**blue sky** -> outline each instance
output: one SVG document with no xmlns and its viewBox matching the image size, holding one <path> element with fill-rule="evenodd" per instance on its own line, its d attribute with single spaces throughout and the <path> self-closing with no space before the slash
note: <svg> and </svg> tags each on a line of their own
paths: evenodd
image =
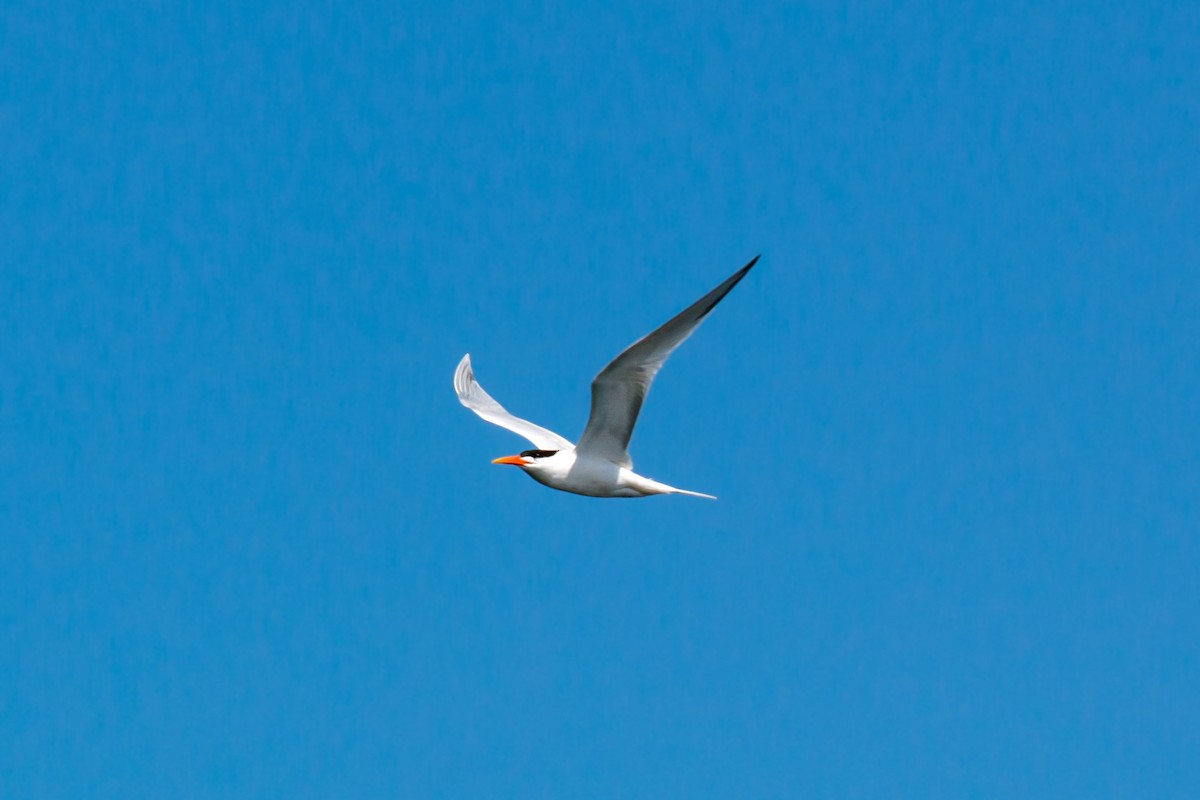
<svg viewBox="0 0 1200 800">
<path fill-rule="evenodd" d="M 1200 225 L 1200 16 L 1194 3 L 1012 3 L 950 3 L 254 4 L 6 4 L 0 29 L 0 585 L 0 795 L 7 797 L 1193 797 L 1200 791 L 1200 508 Z M 460 408 L 450 385 L 456 361 L 469 350 L 482 384 L 511 410 L 574 438 L 587 418 L 587 382 L 612 356 L 760 252 L 763 259 L 659 374 L 631 446 L 639 472 L 720 498 L 601 501 L 553 492 L 490 460 L 528 445 Z"/>
</svg>

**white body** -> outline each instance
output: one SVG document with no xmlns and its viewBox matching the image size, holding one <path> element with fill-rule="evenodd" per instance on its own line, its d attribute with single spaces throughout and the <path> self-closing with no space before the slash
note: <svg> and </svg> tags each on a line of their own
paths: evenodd
<svg viewBox="0 0 1200 800">
<path fill-rule="evenodd" d="M 680 494 L 715 499 L 713 496 L 675 488 L 637 474 L 631 470 L 599 458 L 590 458 L 577 454 L 575 448 L 557 451 L 553 456 L 537 459 L 529 459 L 529 463 L 520 465 L 531 478 L 547 486 L 567 492 L 596 497 L 640 497 L 659 494 Z"/>
<path fill-rule="evenodd" d="M 637 497 L 660 494 L 680 494 L 715 499 L 712 495 L 678 489 L 634 473 L 627 448 L 641 407 L 654 378 L 672 351 L 692 333 L 702 320 L 755 264 L 758 257 L 676 316 L 623 351 L 598 374 L 592 383 L 592 405 L 587 425 L 577 445 L 555 433 L 509 413 L 476 382 L 468 353 L 460 362 L 454 376 L 454 386 L 461 403 L 482 418 L 527 438 L 537 449 L 492 461 L 518 466 L 537 481 L 554 489 L 596 497 Z"/>
</svg>

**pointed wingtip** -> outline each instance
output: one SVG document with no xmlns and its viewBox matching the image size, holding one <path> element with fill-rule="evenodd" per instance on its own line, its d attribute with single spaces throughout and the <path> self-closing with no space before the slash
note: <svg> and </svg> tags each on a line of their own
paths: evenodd
<svg viewBox="0 0 1200 800">
<path fill-rule="evenodd" d="M 453 386 L 461 402 L 465 396 L 473 379 L 473 373 L 469 353 L 464 355 L 456 367 L 453 380 Z"/>
<path fill-rule="evenodd" d="M 455 371 L 456 377 L 460 375 L 469 374 L 473 375 L 473 371 L 469 353 L 464 355 L 458 364 Z"/>
<path fill-rule="evenodd" d="M 743 276 L 757 263 L 761 256 L 761 253 L 752 258 L 749 262 L 736 273 L 739 276 Z"/>
<path fill-rule="evenodd" d="M 738 282 L 743 277 L 754 267 L 760 258 L 761 254 L 755 256 L 744 266 L 734 274 L 735 279 L 734 283 Z"/>
</svg>

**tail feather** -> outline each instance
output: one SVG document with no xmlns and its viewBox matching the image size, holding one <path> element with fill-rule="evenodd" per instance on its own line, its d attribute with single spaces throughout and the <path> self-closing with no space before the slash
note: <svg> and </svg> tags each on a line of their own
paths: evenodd
<svg viewBox="0 0 1200 800">
<path fill-rule="evenodd" d="M 639 475 L 626 473 L 626 480 L 630 481 L 632 489 L 643 496 L 657 494 L 677 494 L 715 500 L 716 496 L 677 488 Z"/>
<path fill-rule="evenodd" d="M 691 491 L 679 489 L 672 489 L 671 493 L 708 499 L 717 500 L 718 498 L 712 495 Z"/>
</svg>

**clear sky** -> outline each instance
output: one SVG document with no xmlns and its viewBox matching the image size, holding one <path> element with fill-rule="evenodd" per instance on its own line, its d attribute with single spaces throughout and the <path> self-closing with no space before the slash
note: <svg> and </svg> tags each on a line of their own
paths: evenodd
<svg viewBox="0 0 1200 800">
<path fill-rule="evenodd" d="M 1200 223 L 1200 7 L 1194 2 L 571 3 L 16 3 L 0 13 L 0 795 L 6 798 L 789 797 L 1195 797 L 1200 795 Z M 630 447 L 638 470 L 721 499 L 594 500 L 551 491 L 491 459 L 529 446 L 460 407 L 450 383 L 458 358 L 470 351 L 481 384 L 511 410 L 575 439 L 586 421 L 589 379 L 619 351 L 761 252 L 761 262 L 660 372 Z"/>
</svg>

